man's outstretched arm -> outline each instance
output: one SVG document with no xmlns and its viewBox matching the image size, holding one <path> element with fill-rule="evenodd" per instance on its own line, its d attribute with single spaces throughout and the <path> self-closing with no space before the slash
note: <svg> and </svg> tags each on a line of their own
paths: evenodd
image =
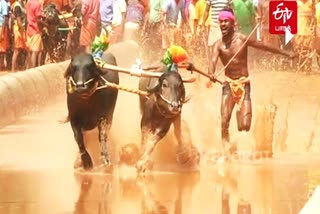
<svg viewBox="0 0 320 214">
<path fill-rule="evenodd" d="M 263 42 L 257 41 L 254 39 L 250 38 L 248 41 L 247 45 L 261 50 L 262 50 L 277 54 L 280 54 L 291 58 L 295 57 L 295 53 L 294 52 L 290 52 L 282 50 L 283 49 L 273 47 L 270 45 L 264 44 Z M 242 34 L 241 38 L 244 42 L 247 38 L 247 37 L 243 35 Z"/>
</svg>

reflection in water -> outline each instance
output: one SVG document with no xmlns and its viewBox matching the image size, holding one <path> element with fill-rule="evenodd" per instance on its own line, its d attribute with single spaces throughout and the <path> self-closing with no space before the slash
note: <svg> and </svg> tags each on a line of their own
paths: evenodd
<svg viewBox="0 0 320 214">
<path fill-rule="evenodd" d="M 122 179 L 112 182 L 114 178 L 94 175 L 75 175 L 80 191 L 78 199 L 75 206 L 74 214 L 108 214 L 112 213 L 153 214 L 170 214 L 168 213 L 181 214 L 186 213 L 192 204 L 191 202 L 192 192 L 195 186 L 199 181 L 200 175 L 197 173 L 193 173 L 189 174 L 152 175 L 143 176 L 143 177 L 128 179 Z"/>
<path fill-rule="evenodd" d="M 0 213 L 25 214 L 71 214 L 157 214 L 193 214 L 197 213 L 210 214 L 292 214 L 299 213 L 308 198 L 308 192 L 320 183 L 320 176 L 319 165 L 311 166 L 300 165 L 296 163 L 280 165 L 279 163 L 275 164 L 252 164 L 231 164 L 225 168 L 224 176 L 219 175 L 215 167 L 207 170 L 203 170 L 201 175 L 197 173 L 171 174 L 155 174 L 137 178 L 133 177 L 125 179 L 122 177 L 93 174 L 75 174 L 65 170 L 49 171 L 43 172 L 6 170 L 0 166 Z"/>
<path fill-rule="evenodd" d="M 141 207 L 141 214 L 150 214 L 154 213 L 161 214 L 169 214 L 167 207 L 162 204 L 161 203 L 161 202 L 157 200 L 155 195 L 153 194 L 148 185 L 148 183 L 147 178 L 140 178 L 139 181 L 139 185 L 141 188 L 143 195 L 142 194 Z"/>
<path fill-rule="evenodd" d="M 135 212 L 133 213 L 150 214 L 167 214 L 171 213 L 178 214 L 186 213 L 192 204 L 190 203 L 193 189 L 199 181 L 200 175 L 199 173 L 193 173 L 187 174 L 154 175 L 142 176 L 135 181 L 136 185 L 139 189 L 137 192 L 141 193 L 140 196 L 141 205 L 140 212 Z M 137 200 L 137 197 L 133 197 L 132 200 Z"/>
<path fill-rule="evenodd" d="M 75 205 L 74 214 L 97 214 L 95 213 L 111 214 L 112 212 L 111 184 L 112 181 L 110 176 L 85 175 L 80 174 L 76 174 L 75 177 L 79 186 L 80 191 L 78 199 Z"/>
</svg>

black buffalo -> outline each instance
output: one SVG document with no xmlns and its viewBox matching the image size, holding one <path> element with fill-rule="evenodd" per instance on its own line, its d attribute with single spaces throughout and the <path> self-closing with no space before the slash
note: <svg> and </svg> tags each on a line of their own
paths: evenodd
<svg viewBox="0 0 320 214">
<path fill-rule="evenodd" d="M 137 172 L 143 172 L 151 166 L 150 156 L 156 145 L 169 131 L 171 124 L 173 124 L 175 137 L 176 137 L 181 149 L 185 144 L 181 130 L 181 112 L 183 104 L 186 102 L 186 95 L 184 83 L 182 78 L 178 72 L 166 71 L 158 78 L 141 78 L 139 84 L 139 89 L 148 91 L 151 95 L 147 98 L 140 95 L 140 110 L 142 114 L 141 123 L 141 127 L 142 141 L 141 139 L 142 147 L 142 155 L 136 164 Z"/>
<path fill-rule="evenodd" d="M 92 160 L 84 144 L 84 140 L 82 131 L 91 130 L 98 126 L 99 134 L 99 139 L 101 150 L 101 159 L 103 164 L 108 165 L 110 164 L 107 148 L 107 137 L 112 123 L 113 115 L 118 95 L 118 90 L 113 88 L 103 87 L 105 80 L 112 83 L 119 84 L 119 76 L 117 72 L 115 72 L 103 69 L 97 66 L 93 58 L 90 54 L 82 53 L 73 57 L 69 66 L 66 71 L 65 76 L 67 83 L 67 96 L 68 118 L 71 124 L 75 139 L 78 145 L 83 166 L 85 169 L 89 169 L 93 167 Z M 109 64 L 116 65 L 116 58 L 111 54 L 104 54 L 102 60 Z"/>
<path fill-rule="evenodd" d="M 62 61 L 65 59 L 67 47 L 68 29 L 68 23 L 63 19 L 59 19 L 60 13 L 54 4 L 50 3 L 45 5 L 42 11 L 42 17 L 41 15 L 40 25 L 42 32 L 42 40 L 44 45 L 44 49 L 42 54 L 41 65 L 48 61 L 48 62 L 53 63 Z"/>
</svg>

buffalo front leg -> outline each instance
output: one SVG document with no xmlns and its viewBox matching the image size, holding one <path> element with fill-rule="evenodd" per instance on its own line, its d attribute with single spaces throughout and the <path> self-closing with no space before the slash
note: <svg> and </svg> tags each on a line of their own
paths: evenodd
<svg viewBox="0 0 320 214">
<path fill-rule="evenodd" d="M 71 120 L 71 125 L 74 135 L 74 137 L 77 143 L 80 153 L 80 155 L 83 167 L 85 168 L 83 169 L 91 169 L 93 166 L 93 164 L 90 156 L 85 147 L 84 142 L 82 130 L 81 128 L 75 121 Z"/>
<path fill-rule="evenodd" d="M 107 165 L 109 165 L 110 162 L 108 154 L 107 145 L 107 136 L 108 124 L 106 119 L 105 118 L 101 118 L 98 123 L 99 138 L 100 148 L 101 154 L 100 152 L 102 164 Z"/>
<path fill-rule="evenodd" d="M 184 164 L 190 160 L 195 160 L 193 161 L 199 162 L 200 158 L 200 155 L 198 151 L 192 144 L 190 132 L 190 130 L 187 124 L 181 119 L 181 115 L 173 121 L 174 130 L 174 134 L 178 142 L 177 160 L 179 164 Z"/>
<path fill-rule="evenodd" d="M 170 124 L 167 129 L 167 127 L 165 127 L 156 129 L 156 131 L 152 131 L 145 129 L 142 130 L 142 143 L 141 141 L 142 147 L 142 154 L 141 158 L 137 161 L 136 166 L 138 173 L 144 173 L 151 164 L 150 157 L 156 146 L 159 141 L 165 136 L 168 131 L 170 127 Z"/>
</svg>

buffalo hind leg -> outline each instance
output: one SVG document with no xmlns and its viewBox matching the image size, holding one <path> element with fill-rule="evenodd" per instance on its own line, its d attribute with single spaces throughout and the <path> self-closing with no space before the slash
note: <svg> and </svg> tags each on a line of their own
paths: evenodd
<svg viewBox="0 0 320 214">
<path fill-rule="evenodd" d="M 102 164 L 105 165 L 109 165 L 110 162 L 108 154 L 107 143 L 107 138 L 108 124 L 106 119 L 105 118 L 101 118 L 98 123 L 99 138 L 100 148 L 101 154 L 100 152 Z"/>
<path fill-rule="evenodd" d="M 167 133 L 170 127 L 170 124 L 163 127 L 156 128 L 153 132 L 148 129 L 142 128 L 142 143 L 141 141 L 142 147 L 142 154 L 141 158 L 137 161 L 136 166 L 138 173 L 144 173 L 147 169 L 149 165 L 151 165 L 150 157 L 155 148 L 157 144 Z"/>
<path fill-rule="evenodd" d="M 83 169 L 91 169 L 93 166 L 93 164 L 90 156 L 86 149 L 84 144 L 84 140 L 82 131 L 81 127 L 78 126 L 75 122 L 71 120 L 71 124 L 74 135 L 74 137 L 78 145 L 79 151 L 80 151 L 80 155 L 83 167 L 85 168 Z"/>
</svg>

